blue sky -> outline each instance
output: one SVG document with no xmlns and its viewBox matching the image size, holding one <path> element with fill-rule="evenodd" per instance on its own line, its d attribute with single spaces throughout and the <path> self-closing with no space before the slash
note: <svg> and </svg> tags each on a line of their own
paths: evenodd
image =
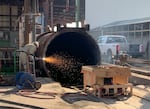
<svg viewBox="0 0 150 109">
<path fill-rule="evenodd" d="M 115 21 L 126 20 L 140 18 L 146 17 L 150 17 L 150 0 L 86 0 L 86 18 L 85 22 L 89 24 L 90 24 L 91 28 L 93 28 L 107 24 Z"/>
</svg>

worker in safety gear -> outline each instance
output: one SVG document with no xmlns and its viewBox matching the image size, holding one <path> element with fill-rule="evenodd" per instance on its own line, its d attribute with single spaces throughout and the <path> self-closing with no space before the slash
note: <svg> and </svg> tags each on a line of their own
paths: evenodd
<svg viewBox="0 0 150 109">
<path fill-rule="evenodd" d="M 21 71 L 22 72 L 17 72 L 16 75 L 15 79 L 16 87 L 16 88 L 20 90 L 25 89 L 34 89 L 38 90 L 41 86 L 41 84 L 38 80 L 37 82 L 36 80 L 32 74 L 27 72 Z"/>
<path fill-rule="evenodd" d="M 21 68 L 24 68 L 22 70 L 26 71 L 27 72 L 31 72 L 30 69 L 31 71 L 30 67 L 30 63 L 31 57 L 33 57 L 36 51 L 39 46 L 39 42 L 35 41 L 37 42 L 35 42 L 28 44 L 27 44 L 22 48 L 21 48 L 20 52 L 21 50 L 20 55 Z"/>
<path fill-rule="evenodd" d="M 29 73 L 25 72 L 19 72 L 17 73 L 16 74 L 16 79 L 15 77 L 16 83 L 16 87 L 19 89 L 33 89 L 34 87 L 35 80 L 33 76 Z"/>
</svg>

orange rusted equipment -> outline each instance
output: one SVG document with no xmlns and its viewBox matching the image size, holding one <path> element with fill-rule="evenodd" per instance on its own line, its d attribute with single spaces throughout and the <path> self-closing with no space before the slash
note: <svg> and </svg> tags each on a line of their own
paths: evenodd
<svg viewBox="0 0 150 109">
<path fill-rule="evenodd" d="M 131 76 L 131 73 L 129 68 L 121 66 L 116 66 L 106 65 L 104 66 L 83 66 L 82 69 L 81 73 L 83 73 L 84 89 L 86 92 L 94 94 L 96 96 L 100 97 L 109 96 L 113 96 L 111 97 L 122 95 L 126 96 L 127 95 L 131 96 L 132 94 L 132 84 L 129 84 L 128 81 L 129 76 Z"/>
</svg>

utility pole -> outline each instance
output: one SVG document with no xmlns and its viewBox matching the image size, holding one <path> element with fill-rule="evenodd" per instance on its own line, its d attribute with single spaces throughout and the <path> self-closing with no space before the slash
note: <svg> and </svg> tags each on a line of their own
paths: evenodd
<svg viewBox="0 0 150 109">
<path fill-rule="evenodd" d="M 76 27 L 79 27 L 79 17 L 80 5 L 80 0 L 76 0 L 76 1 L 75 5 L 76 3 L 75 10 L 75 17 Z"/>
</svg>

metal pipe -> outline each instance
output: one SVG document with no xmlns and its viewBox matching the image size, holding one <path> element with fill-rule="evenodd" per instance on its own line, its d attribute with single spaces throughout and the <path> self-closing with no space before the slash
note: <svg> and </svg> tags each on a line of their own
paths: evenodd
<svg viewBox="0 0 150 109">
<path fill-rule="evenodd" d="M 46 33 L 42 35 L 41 35 L 36 39 L 38 40 L 40 45 L 36 54 L 37 57 L 50 57 L 55 59 L 51 60 L 55 63 L 48 63 L 44 61 L 40 60 L 37 63 L 38 69 L 42 70 L 42 72 L 46 72 L 47 75 L 49 75 L 56 80 L 60 81 L 62 83 L 66 82 L 67 83 L 81 83 L 82 81 L 81 76 L 82 76 L 80 72 L 81 72 L 81 67 L 84 65 L 95 65 L 100 64 L 101 60 L 100 51 L 98 46 L 95 40 L 85 31 L 77 28 L 75 29 L 69 28 L 71 29 L 63 29 L 56 33 Z"/>
<path fill-rule="evenodd" d="M 76 27 L 79 27 L 79 17 L 80 13 L 79 15 L 80 9 L 80 0 L 76 0 L 76 9 L 75 7 L 76 11 L 75 9 L 75 15 Z"/>
<path fill-rule="evenodd" d="M 24 37 L 24 45 L 28 43 L 29 43 L 29 35 L 30 29 L 29 20 L 29 16 L 27 15 L 25 17 L 25 30 L 24 34 L 25 32 Z M 29 8 L 30 0 L 24 0 L 24 14 L 26 14 L 29 12 Z"/>
<path fill-rule="evenodd" d="M 54 21 L 53 23 L 54 18 L 52 17 L 54 17 L 53 12 L 53 8 L 54 8 L 53 4 L 54 0 L 52 0 L 50 1 L 51 9 L 51 28 L 53 32 L 54 30 L 54 23 L 53 25 Z"/>
</svg>

